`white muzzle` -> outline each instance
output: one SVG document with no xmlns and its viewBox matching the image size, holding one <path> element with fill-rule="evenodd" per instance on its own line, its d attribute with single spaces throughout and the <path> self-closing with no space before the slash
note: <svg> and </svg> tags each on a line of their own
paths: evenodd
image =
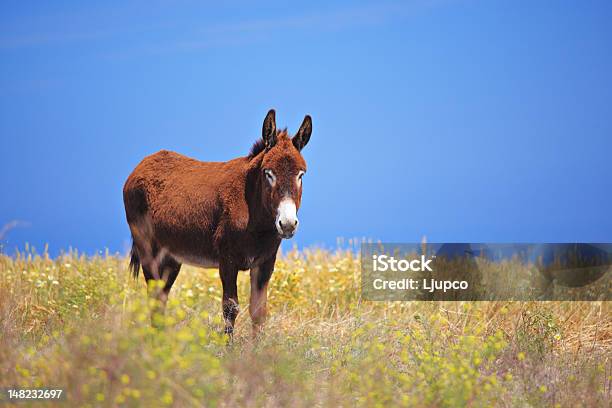
<svg viewBox="0 0 612 408">
<path fill-rule="evenodd" d="M 297 211 L 295 203 L 291 198 L 285 198 L 280 203 L 277 211 L 277 215 L 275 223 L 278 233 L 283 238 L 291 238 L 296 232 L 298 225 Z"/>
</svg>

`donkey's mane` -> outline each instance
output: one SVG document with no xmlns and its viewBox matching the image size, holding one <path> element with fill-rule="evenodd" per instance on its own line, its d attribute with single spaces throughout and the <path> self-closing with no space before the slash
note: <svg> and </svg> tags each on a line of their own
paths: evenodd
<svg viewBox="0 0 612 408">
<path fill-rule="evenodd" d="M 254 142 L 251 148 L 249 153 L 248 158 L 251 159 L 258 155 L 260 153 L 265 150 L 265 144 L 264 139 L 260 138 Z M 281 130 L 277 130 L 277 139 L 282 135 L 288 136 L 287 128 Z"/>
</svg>

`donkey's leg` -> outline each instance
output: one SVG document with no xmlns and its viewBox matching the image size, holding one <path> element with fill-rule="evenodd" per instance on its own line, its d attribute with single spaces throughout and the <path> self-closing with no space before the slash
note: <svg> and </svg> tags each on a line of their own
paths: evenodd
<svg viewBox="0 0 612 408">
<path fill-rule="evenodd" d="M 225 322 L 225 333 L 230 335 L 231 338 L 233 332 L 234 324 L 239 311 L 239 307 L 237 291 L 237 281 L 238 269 L 230 264 L 224 262 L 220 262 L 219 269 L 221 279 L 223 288 L 222 306 L 223 310 L 223 315 Z"/>
<path fill-rule="evenodd" d="M 159 298 L 158 294 L 160 291 L 157 283 L 160 279 L 160 270 L 161 261 L 165 255 L 158 249 L 156 245 L 152 244 L 147 246 L 149 248 L 139 250 L 139 253 L 144 254 L 141 257 L 142 268 L 149 291 L 152 296 Z"/>
<path fill-rule="evenodd" d="M 148 263 L 143 263 L 142 267 L 149 293 L 150 298 L 155 299 L 155 303 L 151 305 L 150 312 L 151 326 L 159 328 L 163 327 L 162 319 L 161 321 L 160 318 L 164 313 L 164 305 L 159 297 L 160 290 L 158 284 L 159 280 L 155 278 L 157 271 L 153 271 L 154 264 Z"/>
<path fill-rule="evenodd" d="M 169 278 L 173 284 L 181 265 L 170 257 L 164 249 L 161 249 L 153 242 L 143 248 L 145 255 L 142 260 L 142 268 L 148 288 L 149 296 L 155 301 L 151 308 L 151 324 L 156 327 L 163 327 L 163 318 L 169 290 L 172 285 L 168 286 Z"/>
<path fill-rule="evenodd" d="M 169 293 L 180 271 L 181 265 L 180 263 L 176 261 L 172 256 L 166 255 L 162 261 L 159 270 L 161 278 L 165 283 L 163 288 L 159 294 L 159 298 L 163 305 L 165 305 L 167 301 Z"/>
<path fill-rule="evenodd" d="M 268 283 L 274 268 L 275 258 L 272 258 L 258 267 L 251 269 L 250 274 L 250 297 L 249 310 L 252 321 L 253 335 L 256 336 L 262 331 L 267 315 L 267 295 Z"/>
</svg>

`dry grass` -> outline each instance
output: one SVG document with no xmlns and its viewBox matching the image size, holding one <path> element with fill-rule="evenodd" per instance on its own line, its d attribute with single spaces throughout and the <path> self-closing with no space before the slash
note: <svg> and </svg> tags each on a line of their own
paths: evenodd
<svg viewBox="0 0 612 408">
<path fill-rule="evenodd" d="M 148 299 L 143 281 L 132 281 L 125 258 L 111 256 L 87 258 L 74 253 L 54 260 L 25 254 L 17 258 L 0 257 L 0 387 L 64 387 L 70 406 L 386 406 L 390 404 L 409 406 L 610 406 L 612 325 L 609 302 L 366 302 L 361 300 L 359 260 L 350 252 L 305 251 L 288 253 L 280 259 L 270 285 L 270 317 L 265 335 L 253 341 L 247 312 L 240 313 L 233 345 L 226 345 L 220 318 L 220 283 L 216 271 L 184 267 L 171 294 L 163 331 L 150 328 Z M 246 312 L 248 299 L 248 273 L 239 277 L 241 308 Z"/>
</svg>

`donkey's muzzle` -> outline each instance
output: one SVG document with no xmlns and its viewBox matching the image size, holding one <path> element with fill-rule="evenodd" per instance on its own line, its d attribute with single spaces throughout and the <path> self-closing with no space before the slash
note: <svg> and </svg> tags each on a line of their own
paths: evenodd
<svg viewBox="0 0 612 408">
<path fill-rule="evenodd" d="M 297 217 L 297 210 L 294 201 L 290 199 L 284 199 L 280 204 L 278 208 L 276 220 L 276 227 L 278 232 L 281 237 L 287 239 L 292 238 L 296 231 L 299 223 Z"/>
<path fill-rule="evenodd" d="M 281 237 L 287 239 L 292 238 L 295 233 L 297 230 L 298 223 L 299 223 L 297 219 L 293 220 L 295 221 L 288 221 L 284 222 L 280 220 L 278 222 L 277 228 Z"/>
</svg>

